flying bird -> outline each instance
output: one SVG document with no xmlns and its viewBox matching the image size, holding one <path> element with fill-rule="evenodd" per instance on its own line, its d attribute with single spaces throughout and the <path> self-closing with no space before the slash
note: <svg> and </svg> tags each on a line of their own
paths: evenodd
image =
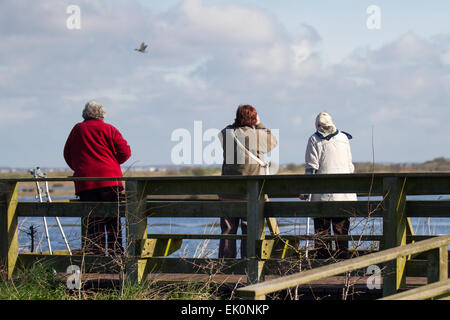
<svg viewBox="0 0 450 320">
<path fill-rule="evenodd" d="M 139 49 L 136 48 L 133 50 L 138 51 L 142 53 L 146 53 L 146 48 L 149 46 L 147 45 L 143 42 L 142 42 Z"/>
</svg>

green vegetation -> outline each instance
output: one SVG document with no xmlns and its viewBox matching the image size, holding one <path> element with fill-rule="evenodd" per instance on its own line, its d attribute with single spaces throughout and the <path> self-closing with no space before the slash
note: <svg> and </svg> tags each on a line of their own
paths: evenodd
<svg viewBox="0 0 450 320">
<path fill-rule="evenodd" d="M 450 159 L 440 157 L 432 160 L 421 163 L 396 163 L 386 164 L 366 162 L 355 162 L 355 173 L 361 173 L 384 172 L 388 173 L 421 172 L 450 172 Z M 178 176 L 215 176 L 221 174 L 221 167 L 210 167 L 206 168 L 197 166 L 198 167 L 183 167 L 179 169 L 171 169 L 149 172 L 151 171 L 126 171 L 123 175 L 127 177 Z M 290 163 L 286 165 L 281 165 L 278 174 L 304 174 L 304 164 Z M 21 178 L 30 178 L 30 174 L 25 171 L 10 173 L 0 173 L 0 178 L 8 179 Z M 47 173 L 49 178 L 64 178 L 72 175 L 71 171 L 53 171 Z M 71 182 L 67 183 L 62 182 L 50 185 L 54 187 L 59 187 L 72 184 Z M 29 183 L 30 190 L 34 190 L 34 183 Z"/>
<path fill-rule="evenodd" d="M 421 163 L 399 163 L 385 164 L 366 162 L 355 162 L 355 173 L 395 173 L 418 172 L 450 172 L 450 160 L 443 157 L 439 157 L 432 160 Z M 304 164 L 299 165 L 299 164 L 290 163 L 280 168 L 279 174 L 300 174 L 304 173 Z"/>
<path fill-rule="evenodd" d="M 20 270 L 15 279 L 9 281 L 5 279 L 3 275 L 0 282 L 0 300 L 65 300 L 70 299 L 70 296 L 66 290 L 63 283 L 57 279 L 51 268 L 42 264 L 37 263 L 32 266 L 32 268 L 25 270 Z"/>
<path fill-rule="evenodd" d="M 147 282 L 132 285 L 125 282 L 122 288 L 117 282 L 115 287 L 103 288 L 72 290 L 68 289 L 66 285 L 66 275 L 56 274 L 50 266 L 40 263 L 36 263 L 30 268 L 19 270 L 16 276 L 11 280 L 7 280 L 3 274 L 0 278 L 0 300 L 151 300 L 213 300 L 220 299 L 216 286 L 211 283 L 185 283 L 187 284 L 173 283 L 163 284 L 152 282 Z"/>
</svg>

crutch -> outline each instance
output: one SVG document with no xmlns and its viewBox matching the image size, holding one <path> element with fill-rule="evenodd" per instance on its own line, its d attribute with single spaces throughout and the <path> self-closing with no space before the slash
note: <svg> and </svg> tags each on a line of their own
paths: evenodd
<svg viewBox="0 0 450 320">
<path fill-rule="evenodd" d="M 309 236 L 310 232 L 310 218 L 308 215 L 307 219 L 306 228 L 306 236 Z M 309 240 L 307 237 L 306 243 L 306 247 L 305 256 L 307 260 L 308 258 L 309 244 Z M 312 194 L 309 194 L 307 200 L 305 201 L 310 202 L 311 200 Z"/>
<path fill-rule="evenodd" d="M 68 242 L 61 224 L 59 218 L 55 217 L 61 234 L 64 241 L 70 256 L 72 253 Z M 36 169 L 30 169 L 30 173 L 36 178 L 47 178 L 47 174 L 41 171 L 40 167 L 36 167 Z M 45 215 L 43 218 L 44 225 L 49 251 L 51 255 L 53 254 L 51 244 L 47 223 Z M 50 194 L 48 185 L 48 181 L 45 181 L 45 194 L 48 202 L 52 202 Z M 38 194 L 39 201 L 43 203 L 42 190 L 37 180 L 36 182 L 36 186 Z"/>
</svg>

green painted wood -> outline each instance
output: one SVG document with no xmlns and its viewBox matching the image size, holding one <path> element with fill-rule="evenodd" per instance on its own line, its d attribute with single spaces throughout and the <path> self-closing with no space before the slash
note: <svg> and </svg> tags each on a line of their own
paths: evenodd
<svg viewBox="0 0 450 320">
<path fill-rule="evenodd" d="M 261 279 L 264 262 L 258 259 L 259 251 L 258 240 L 264 240 L 265 234 L 264 225 L 264 209 L 265 201 L 264 186 L 258 181 L 253 181 L 249 180 L 247 188 L 248 188 L 247 199 L 248 199 L 247 206 L 247 221 L 248 225 L 247 230 L 247 248 L 248 270 L 248 283 L 255 283 L 261 280 Z"/>
<path fill-rule="evenodd" d="M 443 246 L 432 250 L 427 253 L 427 273 L 428 283 L 431 283 L 446 280 L 448 277 L 448 250 L 447 246 Z"/>
<path fill-rule="evenodd" d="M 323 216 L 346 217 L 367 217 L 370 211 L 372 217 L 383 217 L 379 201 L 368 201 L 310 202 L 293 202 L 271 201 L 266 204 L 264 213 L 265 217 L 319 217 Z M 246 206 L 245 202 L 182 200 L 184 201 L 173 201 L 147 202 L 148 215 L 152 217 L 226 217 L 231 216 L 246 217 Z M 55 201 L 51 203 L 27 202 L 19 202 L 17 208 L 17 216 L 30 217 L 81 217 L 90 215 L 94 217 L 117 217 L 117 203 L 104 203 L 82 202 L 76 201 Z M 411 217 L 449 217 L 450 201 L 420 201 L 412 200 L 406 202 L 406 216 Z M 125 202 L 119 208 L 119 215 L 125 217 Z"/>
<path fill-rule="evenodd" d="M 358 193 L 369 193 L 371 190 L 371 195 L 380 194 L 382 190 L 382 180 L 378 177 L 374 179 L 372 184 L 372 177 L 367 175 L 363 177 L 354 175 L 342 174 L 334 174 L 330 175 L 305 175 L 296 179 L 269 179 L 265 180 L 265 185 L 266 193 L 270 196 L 275 196 L 296 197 L 302 193 L 347 193 L 351 192 Z"/>
<path fill-rule="evenodd" d="M 331 202 L 333 201 L 294 202 L 270 201 L 265 204 L 264 209 L 264 217 L 267 218 L 275 217 L 280 218 L 305 217 L 362 217 L 368 217 L 369 213 L 371 217 L 382 217 L 381 207 L 378 200 L 369 202 L 363 201 L 347 201 Z M 218 202 L 202 201 L 163 201 L 159 202 L 148 202 L 147 205 L 149 217 L 245 217 L 247 204 L 244 202 L 216 201 Z"/>
<path fill-rule="evenodd" d="M 138 252 L 140 252 L 142 257 L 151 257 L 164 256 L 168 256 L 173 253 L 180 249 L 182 245 L 182 239 L 178 239 L 170 238 L 162 239 L 147 239 L 139 241 Z"/>
<path fill-rule="evenodd" d="M 18 191 L 16 182 L 0 182 L 0 268 L 7 271 L 7 277 L 11 278 L 16 268 L 16 263 L 18 256 L 19 249 L 18 234 L 18 217 L 16 209 L 18 202 Z"/>
<path fill-rule="evenodd" d="M 238 234 L 229 234 L 225 235 L 219 234 L 176 234 L 170 233 L 172 234 L 148 234 L 148 238 L 151 239 L 205 239 L 218 240 L 222 239 L 237 240 L 246 239 L 247 237 L 246 235 Z"/>
<path fill-rule="evenodd" d="M 149 239 L 207 239 L 215 240 L 226 239 L 233 239 L 237 240 L 246 239 L 248 235 L 238 234 L 231 234 L 227 235 L 217 234 L 197 234 L 175 233 L 153 234 L 149 233 L 148 236 Z M 360 241 L 376 241 L 378 242 L 383 240 L 383 235 L 356 235 L 339 235 L 321 236 L 320 240 L 337 240 L 335 241 L 343 240 L 352 241 L 356 243 Z M 317 235 L 302 235 L 282 234 L 278 235 L 266 234 L 265 239 L 269 240 L 280 239 L 289 241 L 312 240 L 317 239 Z M 414 241 L 420 241 L 436 237 L 438 236 L 418 235 L 413 236 L 408 236 L 407 238 L 409 242 Z"/>
<path fill-rule="evenodd" d="M 406 213 L 408 217 L 415 217 L 413 218 L 422 217 L 450 217 L 450 200 L 427 200 L 423 201 L 413 200 L 408 200 L 406 203 Z"/>
<path fill-rule="evenodd" d="M 224 180 L 259 180 L 263 179 L 267 180 L 276 180 L 280 179 L 287 180 L 296 180 L 306 176 L 303 174 L 268 175 L 238 176 L 170 176 L 148 177 L 74 177 L 72 176 L 56 178 L 42 178 L 38 179 L 32 178 L 0 178 L 0 181 L 23 182 L 46 181 L 118 181 L 146 181 L 157 182 L 166 181 L 189 180 L 209 181 Z M 412 173 L 365 173 L 347 174 L 350 176 L 354 176 L 360 178 L 396 177 L 402 178 L 407 177 L 410 179 L 414 178 L 419 179 L 450 179 L 450 173 L 446 172 L 414 172 Z M 345 176 L 345 174 L 328 174 L 325 176 L 336 177 Z M 323 177 L 324 175 L 316 175 Z"/>
<path fill-rule="evenodd" d="M 174 201 L 172 202 L 147 202 L 147 213 L 148 217 L 215 217 L 213 218 L 222 217 L 236 217 L 245 218 L 247 213 L 247 202 L 223 201 L 218 201 L 214 202 L 208 201 Z"/>
<path fill-rule="evenodd" d="M 127 181 L 126 186 L 127 202 L 126 213 L 127 239 L 126 237 L 127 251 L 127 262 L 126 267 L 127 281 L 134 283 L 140 282 L 145 276 L 148 271 L 147 266 L 147 260 L 138 259 L 142 256 L 142 247 L 137 244 L 147 239 L 147 226 L 146 203 L 145 199 L 146 195 L 146 182 L 138 181 Z"/>
<path fill-rule="evenodd" d="M 385 177 L 383 180 L 383 192 L 384 196 L 383 207 L 383 232 L 384 238 L 383 245 L 383 249 L 388 249 L 398 247 L 406 244 L 407 226 L 406 215 L 405 211 L 406 205 L 406 178 L 400 179 L 396 177 Z M 386 270 L 383 282 L 383 296 L 395 294 L 400 287 L 405 283 L 406 276 L 405 271 L 406 257 L 401 256 L 394 261 L 387 262 L 385 266 Z"/>
<path fill-rule="evenodd" d="M 195 177 L 133 177 L 89 178 L 72 177 L 39 179 L 30 178 L 10 179 L 0 179 L 0 181 L 23 182 L 46 181 L 54 182 L 59 181 L 148 181 L 152 186 L 148 189 L 148 193 L 153 195 L 160 194 L 179 194 L 183 190 L 192 190 L 191 194 L 200 194 L 225 193 L 233 190 L 240 194 L 246 194 L 246 180 L 258 180 L 267 182 L 266 191 L 269 195 L 281 194 L 294 196 L 299 193 L 342 192 L 350 192 L 378 194 L 382 194 L 382 180 L 386 177 L 390 177 L 402 179 L 408 177 L 408 182 L 407 194 L 450 194 L 449 173 L 378 173 L 374 174 L 364 173 L 362 174 L 338 174 L 316 175 L 283 175 L 261 176 L 217 176 Z"/>
<path fill-rule="evenodd" d="M 51 255 L 43 253 L 22 253 L 18 255 L 18 267 L 23 269 L 30 268 L 35 263 L 44 263 L 44 264 L 52 267 L 57 272 L 66 272 L 68 267 L 71 265 L 75 265 L 81 268 L 83 273 L 118 273 L 120 269 L 119 261 L 113 257 L 105 256 L 83 255 L 74 255 L 70 256 L 66 254 L 62 255 L 58 254 Z"/>
<path fill-rule="evenodd" d="M 450 235 L 446 235 L 430 239 L 399 247 L 389 249 L 336 263 L 287 276 L 255 284 L 242 288 L 237 289 L 239 296 L 250 298 L 264 295 L 321 279 L 352 271 L 352 270 L 359 269 L 397 259 L 399 257 L 406 256 L 446 246 L 450 243 Z M 386 284 L 383 279 L 383 286 Z"/>
<path fill-rule="evenodd" d="M 247 275 L 247 260 L 243 259 L 228 259 L 206 258 L 187 258 L 157 257 L 143 257 L 147 262 L 148 273 L 169 273 L 192 274 L 202 273 L 207 274 L 215 274 L 219 273 L 224 274 L 236 274 Z"/>
<path fill-rule="evenodd" d="M 19 202 L 17 209 L 19 216 L 26 217 L 40 217 L 44 216 L 49 217 L 89 217 L 87 216 L 96 217 L 117 217 L 118 212 L 121 217 L 125 217 L 125 209 L 126 203 L 124 202 L 120 203 L 119 209 L 117 202 L 83 202 L 75 200 L 76 201 L 57 201 L 40 203 L 38 202 Z"/>
</svg>

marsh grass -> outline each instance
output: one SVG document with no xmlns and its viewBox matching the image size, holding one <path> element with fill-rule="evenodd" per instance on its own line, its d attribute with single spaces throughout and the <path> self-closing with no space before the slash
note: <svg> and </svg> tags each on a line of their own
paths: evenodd
<svg viewBox="0 0 450 320">
<path fill-rule="evenodd" d="M 3 272 L 0 282 L 0 300 L 67 300 L 71 298 L 64 283 L 59 280 L 53 270 L 47 265 L 40 263 L 35 263 L 31 268 L 19 270 L 17 275 L 11 280 L 7 280 Z"/>
<path fill-rule="evenodd" d="M 153 281 L 146 281 L 139 284 L 132 284 L 125 282 L 124 286 L 113 286 L 109 288 L 69 289 L 66 284 L 66 275 L 57 274 L 49 265 L 41 262 L 36 262 L 30 268 L 18 270 L 17 274 L 10 280 L 6 279 L 5 272 L 1 273 L 0 282 L 0 300 L 181 300 L 215 300 L 220 299 L 217 289 L 212 283 L 194 283 L 189 282 L 181 284 L 176 282 L 170 283 L 161 283 Z"/>
</svg>

